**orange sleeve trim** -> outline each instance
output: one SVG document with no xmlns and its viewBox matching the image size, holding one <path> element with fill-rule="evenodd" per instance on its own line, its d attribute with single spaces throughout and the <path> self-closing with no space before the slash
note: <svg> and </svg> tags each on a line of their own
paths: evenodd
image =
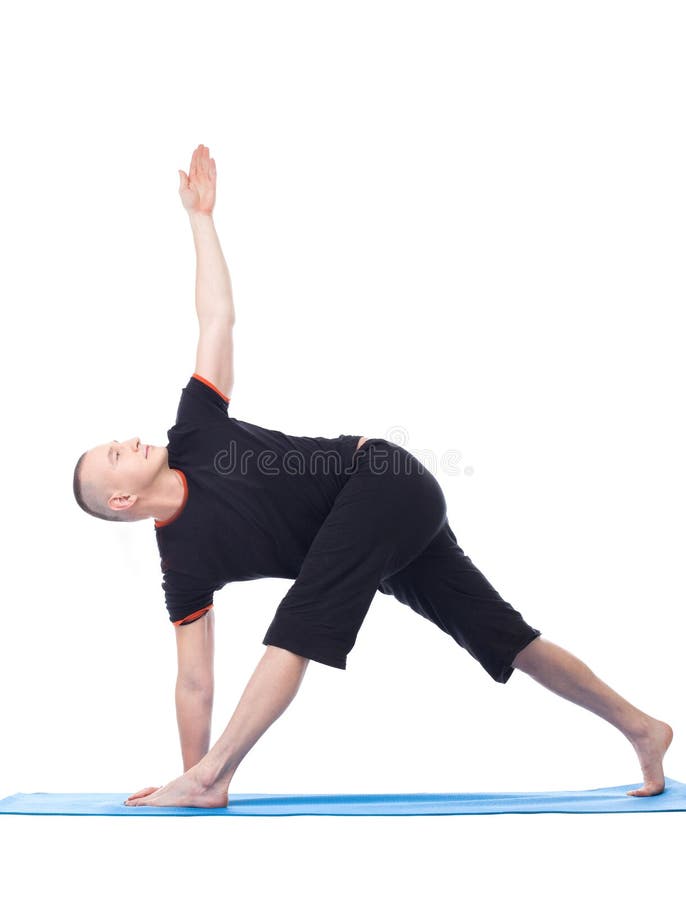
<svg viewBox="0 0 686 900">
<path fill-rule="evenodd" d="M 177 627 L 185 623 L 193 621 L 201 616 L 211 608 L 213 605 L 212 603 L 201 609 L 192 613 L 180 620 L 176 621 L 172 623 L 175 627 Z"/>
<path fill-rule="evenodd" d="M 197 373 L 193 373 L 192 377 L 193 377 L 200 381 L 217 393 L 222 399 L 228 403 L 230 401 L 230 397 L 221 392 L 214 384 L 207 379 Z"/>
<path fill-rule="evenodd" d="M 179 469 L 172 469 L 172 471 L 176 471 L 181 477 L 183 484 L 184 493 L 183 497 L 183 501 L 178 511 L 166 520 L 162 520 L 154 519 L 154 527 L 157 529 L 165 526 L 176 520 L 185 507 L 188 499 L 188 486 L 186 477 L 183 471 Z"/>
</svg>

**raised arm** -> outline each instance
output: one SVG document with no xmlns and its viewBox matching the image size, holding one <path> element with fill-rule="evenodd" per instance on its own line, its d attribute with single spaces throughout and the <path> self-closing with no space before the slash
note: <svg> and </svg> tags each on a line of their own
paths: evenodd
<svg viewBox="0 0 686 900">
<path fill-rule="evenodd" d="M 201 144 L 193 152 L 188 175 L 179 169 L 180 182 L 179 193 L 184 207 L 188 213 L 196 251 L 196 308 L 199 324 L 199 337 L 195 368 L 195 372 L 209 381 L 222 393 L 229 398 L 233 389 L 233 331 L 235 315 L 230 274 L 222 251 L 212 215 L 216 193 L 216 165 L 209 155 L 209 149 Z"/>
</svg>

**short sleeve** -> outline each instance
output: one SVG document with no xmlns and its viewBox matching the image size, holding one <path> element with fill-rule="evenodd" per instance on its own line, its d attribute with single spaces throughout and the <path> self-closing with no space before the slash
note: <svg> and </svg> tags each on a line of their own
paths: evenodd
<svg viewBox="0 0 686 900">
<path fill-rule="evenodd" d="M 205 615 L 213 605 L 212 602 L 201 609 L 192 613 L 180 620 L 174 621 L 173 624 L 178 627 L 186 625 Z"/>
<path fill-rule="evenodd" d="M 213 592 L 205 596 L 198 596 L 193 599 L 185 598 L 178 595 L 165 592 L 165 600 L 170 622 L 176 626 L 179 626 L 187 624 L 204 615 L 213 605 Z"/>
<path fill-rule="evenodd" d="M 207 585 L 202 585 L 190 576 L 168 571 L 164 573 L 162 584 L 169 620 L 176 626 L 187 624 L 205 614 L 213 604 L 215 588 L 207 589 Z"/>
<path fill-rule="evenodd" d="M 230 398 L 224 394 L 213 384 L 195 372 L 182 390 L 176 418 L 176 424 L 203 425 L 209 425 L 226 420 Z"/>
</svg>

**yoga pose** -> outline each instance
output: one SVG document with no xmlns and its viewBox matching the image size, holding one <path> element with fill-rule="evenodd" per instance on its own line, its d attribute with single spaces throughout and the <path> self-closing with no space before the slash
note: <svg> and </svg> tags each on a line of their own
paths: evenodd
<svg viewBox="0 0 686 900">
<path fill-rule="evenodd" d="M 196 295 L 199 335 L 195 369 L 181 393 L 176 419 L 165 447 L 145 444 L 138 437 L 94 446 L 79 458 L 74 473 L 74 494 L 80 506 L 91 515 L 120 523 L 153 518 L 167 611 L 176 635 L 178 666 L 175 698 L 184 774 L 162 787 L 149 787 L 129 796 L 126 805 L 226 807 L 230 783 L 243 758 L 295 697 L 310 659 L 342 670 L 376 591 L 391 595 L 437 625 L 471 655 L 497 683 L 505 683 L 518 668 L 550 690 L 604 718 L 627 736 L 638 756 L 645 784 L 628 794 L 647 797 L 664 791 L 663 757 L 672 739 L 672 727 L 633 706 L 602 681 L 580 659 L 545 638 L 502 598 L 461 549 L 448 522 L 444 494 L 435 477 L 409 452 L 391 440 L 344 434 L 334 437 L 297 437 L 239 420 L 228 414 L 233 384 L 233 331 L 235 319 L 231 281 L 212 219 L 216 189 L 216 165 L 203 144 L 193 152 L 188 175 L 179 169 L 181 202 L 188 213 L 197 256 Z M 213 698 L 214 594 L 226 584 L 263 577 L 292 579 L 263 640 L 265 650 L 224 732 L 210 749 L 210 728 Z"/>
</svg>

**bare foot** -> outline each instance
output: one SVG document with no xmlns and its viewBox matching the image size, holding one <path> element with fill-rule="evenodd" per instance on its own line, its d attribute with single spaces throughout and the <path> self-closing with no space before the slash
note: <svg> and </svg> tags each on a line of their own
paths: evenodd
<svg viewBox="0 0 686 900">
<path fill-rule="evenodd" d="M 662 762 L 664 756 L 671 743 L 673 736 L 672 728 L 666 723 L 656 719 L 650 718 L 644 733 L 634 739 L 630 739 L 638 756 L 644 779 L 644 787 L 625 792 L 631 796 L 641 797 L 657 795 L 663 792 L 665 786 Z"/>
<path fill-rule="evenodd" d="M 124 800 L 124 805 L 131 806 L 170 806 L 212 808 L 226 807 L 228 803 L 228 790 L 217 787 L 210 787 L 202 784 L 195 776 L 190 768 L 186 773 L 168 784 L 157 789 L 145 789 L 134 794 L 131 799 Z M 142 796 L 145 791 L 153 791 Z"/>
</svg>

